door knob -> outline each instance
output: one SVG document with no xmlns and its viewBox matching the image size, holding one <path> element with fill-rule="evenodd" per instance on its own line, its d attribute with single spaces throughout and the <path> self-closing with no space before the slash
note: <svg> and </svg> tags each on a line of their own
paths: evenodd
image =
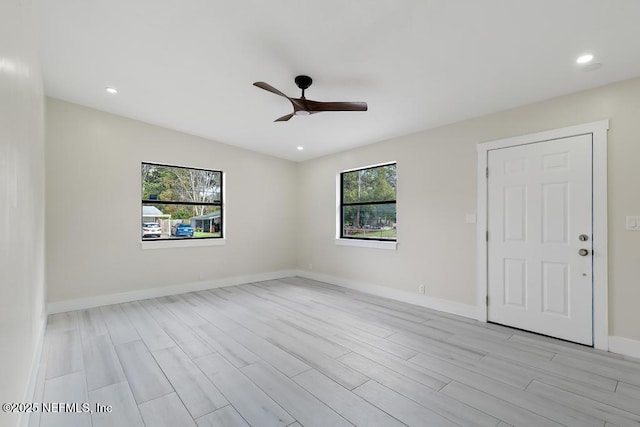
<svg viewBox="0 0 640 427">
<path fill-rule="evenodd" d="M 578 252 L 580 256 L 587 256 L 589 253 L 590 252 L 586 249 L 583 248 L 578 250 L 580 251 Z"/>
</svg>

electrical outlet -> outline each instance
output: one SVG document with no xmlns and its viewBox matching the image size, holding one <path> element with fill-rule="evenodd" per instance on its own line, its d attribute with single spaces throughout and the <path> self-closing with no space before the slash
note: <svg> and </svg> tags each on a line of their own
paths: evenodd
<svg viewBox="0 0 640 427">
<path fill-rule="evenodd" d="M 421 294 L 425 294 L 425 286 L 424 284 L 420 284 L 418 288 L 418 292 Z"/>
<path fill-rule="evenodd" d="M 311 263 L 308 264 L 308 269 L 311 270 L 313 270 L 313 264 Z"/>
</svg>

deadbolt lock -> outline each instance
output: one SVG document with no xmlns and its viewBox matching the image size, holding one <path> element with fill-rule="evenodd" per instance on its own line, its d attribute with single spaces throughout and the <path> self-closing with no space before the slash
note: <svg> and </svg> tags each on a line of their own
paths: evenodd
<svg viewBox="0 0 640 427">
<path fill-rule="evenodd" d="M 582 241 L 587 241 L 589 240 L 589 236 L 586 234 L 583 234 L 579 235 L 579 240 Z"/>
</svg>

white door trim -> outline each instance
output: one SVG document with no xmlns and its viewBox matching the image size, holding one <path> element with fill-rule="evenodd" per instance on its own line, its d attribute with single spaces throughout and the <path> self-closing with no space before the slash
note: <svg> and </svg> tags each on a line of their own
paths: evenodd
<svg viewBox="0 0 640 427">
<path fill-rule="evenodd" d="M 487 268 L 488 258 L 486 237 L 487 233 L 487 202 L 488 192 L 486 174 L 488 151 L 492 150 L 586 134 L 593 134 L 593 271 L 594 283 L 593 306 L 594 348 L 608 350 L 608 290 L 607 217 L 607 132 L 609 128 L 608 119 L 594 122 L 546 131 L 477 144 L 477 173 L 477 293 L 478 321 L 487 322 Z"/>
</svg>

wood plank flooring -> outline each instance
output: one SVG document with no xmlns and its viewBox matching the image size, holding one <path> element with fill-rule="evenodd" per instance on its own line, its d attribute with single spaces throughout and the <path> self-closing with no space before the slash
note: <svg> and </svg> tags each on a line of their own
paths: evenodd
<svg viewBox="0 0 640 427">
<path fill-rule="evenodd" d="M 112 412 L 74 413 L 35 413 L 30 417 L 29 426 L 147 426 L 151 427 L 210 426 L 516 426 L 640 426 L 640 361 L 492 324 L 484 324 L 472 320 L 297 277 L 288 278 L 53 315 L 49 319 L 33 402 L 58 402 L 112 405 Z"/>
</svg>

